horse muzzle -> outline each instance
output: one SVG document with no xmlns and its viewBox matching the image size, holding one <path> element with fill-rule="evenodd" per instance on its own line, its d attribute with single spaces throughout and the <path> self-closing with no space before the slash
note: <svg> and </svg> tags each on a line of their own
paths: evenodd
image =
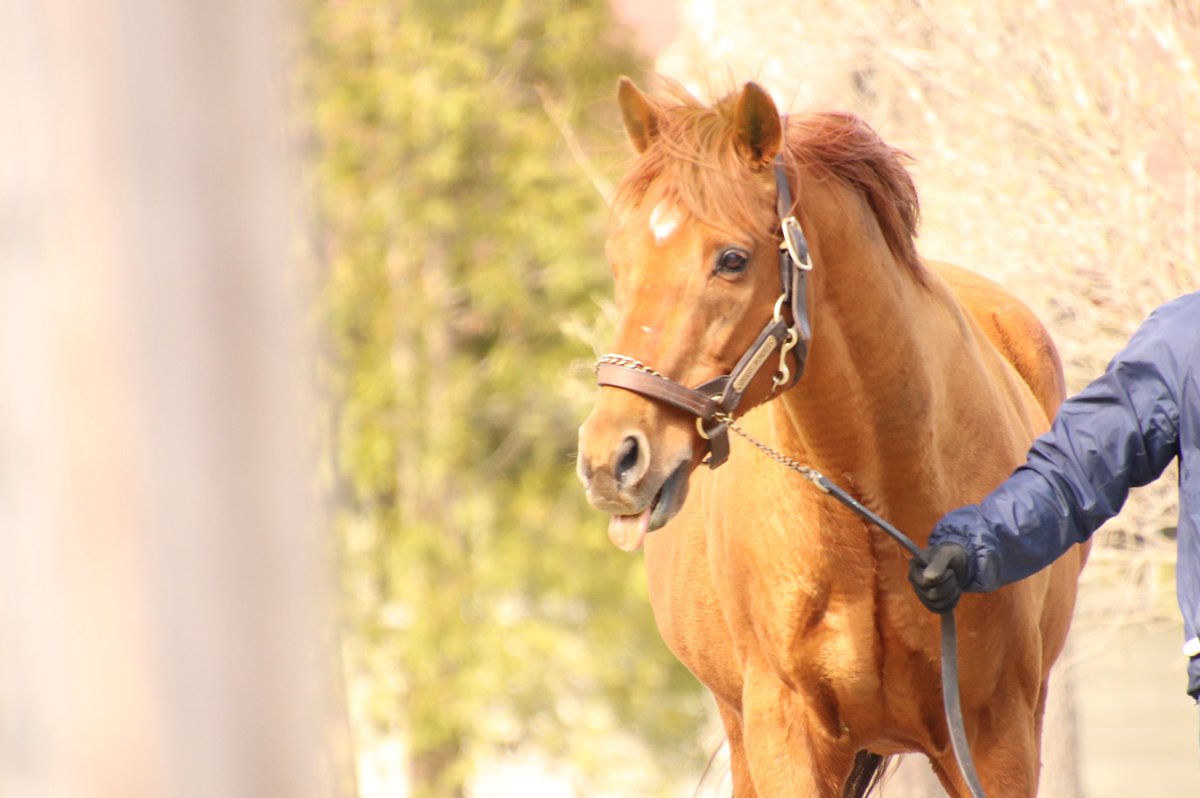
<svg viewBox="0 0 1200 798">
<path fill-rule="evenodd" d="M 687 493 L 688 477 L 697 460 L 688 441 L 682 446 L 670 446 L 664 442 L 658 445 L 669 454 L 656 453 L 646 434 L 635 428 L 629 428 L 611 437 L 600 432 L 592 417 L 581 429 L 577 471 L 591 506 L 610 515 L 609 535 L 614 545 L 626 551 L 637 551 L 648 533 L 662 527 L 674 517 L 682 507 Z"/>
</svg>

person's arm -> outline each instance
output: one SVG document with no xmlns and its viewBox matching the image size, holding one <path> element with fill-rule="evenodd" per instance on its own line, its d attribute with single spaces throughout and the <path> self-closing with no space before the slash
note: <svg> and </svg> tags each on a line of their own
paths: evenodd
<svg viewBox="0 0 1200 798">
<path fill-rule="evenodd" d="M 1179 451 L 1178 392 L 1180 313 L 1156 313 L 1147 320 L 1099 379 L 1063 404 L 1050 431 L 1035 441 L 1023 466 L 978 504 L 957 509 L 942 517 L 931 536 L 928 550 L 938 561 L 919 569 L 915 563 L 910 576 L 920 596 L 923 581 L 934 603 L 922 598 L 931 609 L 943 611 L 956 602 L 958 585 L 969 591 L 990 591 L 1029 575 L 1048 565 L 1075 543 L 1086 540 L 1102 523 L 1120 511 L 1131 487 L 1143 485 L 1158 477 Z M 965 558 L 950 548 L 936 555 L 945 544 L 959 544 L 965 551 Z M 1183 320 L 1190 328 L 1185 340 L 1195 340 L 1195 321 Z M 954 571 L 954 585 L 945 582 L 949 571 Z"/>
</svg>

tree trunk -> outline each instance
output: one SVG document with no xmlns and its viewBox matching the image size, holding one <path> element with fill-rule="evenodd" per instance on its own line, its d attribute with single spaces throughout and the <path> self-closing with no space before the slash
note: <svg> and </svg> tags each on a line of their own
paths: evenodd
<svg viewBox="0 0 1200 798">
<path fill-rule="evenodd" d="M 325 795 L 317 769 L 322 711 L 317 598 L 321 583 L 309 451 L 309 367 L 291 248 L 282 4 L 215 0 L 0 0 L 0 87 L 9 111 L 0 127 L 2 227 L 0 238 L 0 620 L 0 795 L 153 798 Z"/>
</svg>

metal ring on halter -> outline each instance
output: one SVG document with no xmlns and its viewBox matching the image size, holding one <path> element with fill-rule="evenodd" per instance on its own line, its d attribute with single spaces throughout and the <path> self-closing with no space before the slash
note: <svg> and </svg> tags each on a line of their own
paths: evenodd
<svg viewBox="0 0 1200 798">
<path fill-rule="evenodd" d="M 785 302 L 788 298 L 786 293 L 780 295 L 774 306 L 773 313 L 773 321 L 777 322 L 782 320 L 782 311 Z"/>
<path fill-rule="evenodd" d="M 705 418 L 701 416 L 697 416 L 695 420 L 697 431 L 701 438 L 705 440 L 711 440 L 710 436 L 706 431 L 703 426 Z M 723 413 L 718 410 L 714 418 L 708 420 L 715 420 L 722 423 L 725 419 Z M 723 397 L 719 394 L 713 394 L 709 397 L 716 402 L 719 408 Z"/>
</svg>

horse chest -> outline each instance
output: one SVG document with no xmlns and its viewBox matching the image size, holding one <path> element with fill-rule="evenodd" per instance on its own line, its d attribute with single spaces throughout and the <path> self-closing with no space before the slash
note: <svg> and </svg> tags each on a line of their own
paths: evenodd
<svg viewBox="0 0 1200 798">
<path fill-rule="evenodd" d="M 674 654 L 721 699 L 734 706 L 740 703 L 744 670 L 750 660 L 762 663 L 784 681 L 800 689 L 816 688 L 846 704 L 860 697 L 869 702 L 876 701 L 877 632 L 873 620 L 872 591 L 855 584 L 863 575 L 854 573 L 850 583 L 838 585 L 824 573 L 812 571 L 815 557 L 802 558 L 800 550 L 764 551 L 753 545 L 746 524 L 740 527 L 748 535 L 735 539 L 723 538 L 701 522 L 701 499 L 692 514 L 687 512 L 647 542 L 646 552 L 650 597 L 661 635 Z"/>
</svg>

